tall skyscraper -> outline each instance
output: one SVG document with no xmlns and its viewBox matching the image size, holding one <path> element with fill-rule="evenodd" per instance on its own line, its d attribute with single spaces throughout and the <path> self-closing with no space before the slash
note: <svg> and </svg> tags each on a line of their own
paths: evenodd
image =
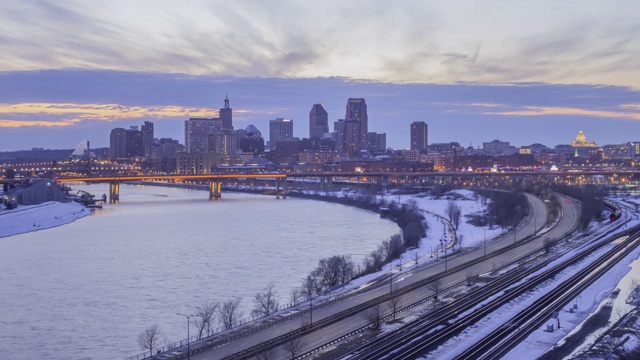
<svg viewBox="0 0 640 360">
<path fill-rule="evenodd" d="M 151 156 L 151 147 L 153 143 L 154 135 L 154 124 L 149 121 L 145 121 L 143 125 L 141 126 L 143 146 L 143 151 L 145 156 Z"/>
<path fill-rule="evenodd" d="M 187 152 L 190 153 L 209 152 L 208 147 L 208 135 L 221 129 L 222 125 L 222 121 L 218 118 L 191 118 L 185 121 L 185 144 Z"/>
<path fill-rule="evenodd" d="M 270 132 L 269 145 L 270 149 L 275 149 L 276 143 L 281 140 L 284 140 L 293 138 L 293 121 L 290 119 L 278 118 L 270 121 Z"/>
<path fill-rule="evenodd" d="M 322 104 L 314 104 L 309 114 L 309 138 L 323 138 L 324 134 L 329 132 L 328 119 L 328 114 L 324 108 Z"/>
<path fill-rule="evenodd" d="M 364 147 L 362 145 L 360 130 L 360 126 L 358 122 L 353 120 L 344 121 L 344 144 L 343 151 L 348 152 L 352 157 L 357 156 Z"/>
<path fill-rule="evenodd" d="M 334 122 L 334 130 L 333 135 L 332 137 L 335 142 L 336 146 L 336 150 L 340 152 L 344 151 L 345 145 L 345 120 L 343 119 L 338 119 L 340 120 Z"/>
<path fill-rule="evenodd" d="M 228 96 L 226 96 L 224 102 L 224 107 L 219 110 L 219 118 L 222 122 L 222 128 L 225 129 L 233 129 L 232 118 L 232 108 L 230 108 L 229 104 L 229 100 Z"/>
<path fill-rule="evenodd" d="M 411 124 L 410 133 L 411 139 L 411 150 L 419 150 L 426 153 L 428 148 L 428 126 L 425 122 L 421 121 L 416 121 Z"/>
<path fill-rule="evenodd" d="M 358 143 L 354 144 L 358 152 L 363 149 L 366 149 L 366 146 L 368 138 L 368 123 L 367 106 L 364 98 L 349 98 L 346 106 L 346 110 L 345 121 L 353 121 L 357 123 L 358 130 L 359 136 Z"/>
</svg>

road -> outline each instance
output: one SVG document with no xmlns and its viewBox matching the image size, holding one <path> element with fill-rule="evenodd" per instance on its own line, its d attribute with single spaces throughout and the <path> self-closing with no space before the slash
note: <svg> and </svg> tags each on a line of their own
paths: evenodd
<svg viewBox="0 0 640 360">
<path fill-rule="evenodd" d="M 486 254 L 490 255 L 504 248 L 512 248 L 495 256 L 488 256 L 485 260 L 460 271 L 450 272 L 452 268 L 475 261 L 485 256 L 484 246 L 472 251 L 456 254 L 438 262 L 415 270 L 406 270 L 394 277 L 394 288 L 405 286 L 440 273 L 445 273 L 445 266 L 449 273 L 442 277 L 442 287 L 465 281 L 467 273 L 478 274 L 487 273 L 542 250 L 546 239 L 559 239 L 576 229 L 580 209 L 569 200 L 562 202 L 562 217 L 556 226 L 544 234 L 528 241 L 536 228 L 540 234 L 546 219 L 547 212 L 544 202 L 536 197 L 528 195 L 530 214 L 536 213 L 536 216 L 529 216 L 516 230 L 515 241 L 519 246 L 513 247 L 514 235 L 510 233 L 486 243 Z M 300 328 L 308 318 L 308 311 L 305 315 L 243 337 L 224 345 L 199 354 L 191 355 L 192 360 L 211 360 L 224 358 L 268 340 Z M 360 312 L 304 336 L 304 351 L 310 350 L 367 325 L 368 321 Z M 314 310 L 313 315 L 314 322 L 389 293 L 388 285 L 374 288 L 367 292 Z M 400 308 L 432 294 L 430 290 L 423 287 L 402 296 Z M 285 355 L 280 351 L 280 356 Z"/>
</svg>

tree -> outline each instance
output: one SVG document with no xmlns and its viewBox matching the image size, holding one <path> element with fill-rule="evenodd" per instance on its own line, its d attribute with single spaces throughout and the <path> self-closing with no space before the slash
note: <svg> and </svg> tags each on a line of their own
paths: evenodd
<svg viewBox="0 0 640 360">
<path fill-rule="evenodd" d="M 438 296 L 441 290 L 442 284 L 442 280 L 440 279 L 435 279 L 427 285 L 427 288 L 432 291 L 434 292 L 434 300 L 438 301 Z"/>
<path fill-rule="evenodd" d="M 448 219 L 450 221 L 456 231 L 458 229 L 461 217 L 461 207 L 453 200 L 449 200 L 447 207 L 445 211 Z"/>
<path fill-rule="evenodd" d="M 396 313 L 400 304 L 402 300 L 402 295 L 397 294 L 399 295 L 392 296 L 387 302 L 387 304 L 389 308 L 392 312 L 394 322 L 396 319 Z"/>
<path fill-rule="evenodd" d="M 241 318 L 242 314 L 239 309 L 239 306 L 241 301 L 241 297 L 236 297 L 222 303 L 222 305 L 218 307 L 218 312 L 219 320 L 222 324 L 226 330 L 231 329 L 236 321 L 237 321 Z"/>
<path fill-rule="evenodd" d="M 306 343 L 302 337 L 296 337 L 290 339 L 283 344 L 283 348 L 285 352 L 291 360 L 294 360 L 296 357 L 306 345 Z"/>
<path fill-rule="evenodd" d="M 379 304 L 377 304 L 364 311 L 364 313 L 365 319 L 370 322 L 373 326 L 374 330 L 375 330 L 379 329 L 382 317 L 383 307 Z"/>
<path fill-rule="evenodd" d="M 216 311 L 220 303 L 213 303 L 207 302 L 201 306 L 196 307 L 195 315 L 195 324 L 198 331 L 198 339 L 201 339 L 205 328 L 207 329 L 207 333 L 209 333 L 211 325 L 215 317 Z"/>
<path fill-rule="evenodd" d="M 142 349 L 151 351 L 149 352 L 152 357 L 154 347 L 156 347 L 160 339 L 160 330 L 159 325 L 155 324 L 146 328 L 144 332 L 139 335 L 138 340 L 138 344 Z"/>
<path fill-rule="evenodd" d="M 295 287 L 290 290 L 289 294 L 289 298 L 290 302 L 294 305 L 296 305 L 303 300 L 305 296 L 305 292 L 303 288 L 299 287 Z"/>
<path fill-rule="evenodd" d="M 278 303 L 276 299 L 276 294 L 274 290 L 275 286 L 275 283 L 271 282 L 263 289 L 263 291 L 256 294 L 254 298 L 254 308 L 252 311 L 252 315 L 259 316 L 267 316 L 271 314 L 276 311 L 278 307 Z"/>
<path fill-rule="evenodd" d="M 464 235 L 461 234 L 457 236 L 457 242 L 459 247 L 459 251 L 462 252 L 462 249 L 464 241 Z"/>
<path fill-rule="evenodd" d="M 256 355 L 256 360 L 274 360 L 277 358 L 275 349 L 266 349 Z"/>
<path fill-rule="evenodd" d="M 468 271 L 466 274 L 466 278 L 467 286 L 472 286 L 474 282 L 475 276 L 471 271 Z"/>
</svg>

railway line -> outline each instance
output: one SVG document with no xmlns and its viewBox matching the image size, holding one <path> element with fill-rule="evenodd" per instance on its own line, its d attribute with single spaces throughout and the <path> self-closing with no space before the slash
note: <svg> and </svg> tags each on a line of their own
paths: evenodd
<svg viewBox="0 0 640 360">
<path fill-rule="evenodd" d="M 608 244 L 615 239 L 640 230 L 640 226 L 624 231 L 620 234 L 593 244 L 582 250 L 573 257 L 558 264 L 538 275 L 532 276 L 536 272 L 548 265 L 552 260 L 537 263 L 527 267 L 519 267 L 482 287 L 474 290 L 455 300 L 429 313 L 424 315 L 400 328 L 354 350 L 342 358 L 357 359 L 378 359 L 391 358 L 395 359 L 414 358 L 428 350 L 433 348 L 462 331 L 470 324 L 490 313 L 492 309 L 499 306 L 500 301 L 487 305 L 460 319 L 455 319 L 462 314 L 471 310 L 480 303 L 487 300 L 505 290 L 511 285 L 531 276 L 524 284 L 508 290 L 508 299 L 514 298 L 543 282 L 570 266 L 583 259 L 594 251 Z M 411 343 L 430 334 L 429 340 L 423 342 Z M 602 234 L 597 234 L 593 238 L 602 238 Z M 623 225 L 619 223 L 613 227 L 618 228 Z M 392 352 L 393 356 L 389 357 Z"/>
<path fill-rule="evenodd" d="M 563 307 L 625 257 L 640 244 L 640 226 L 635 226 L 632 230 L 627 239 L 621 242 L 567 280 L 562 283 L 545 296 L 537 300 L 525 310 L 512 318 L 507 322 L 508 326 L 500 327 L 455 358 L 457 360 L 474 359 L 499 359 L 522 340 L 550 318 L 553 312 Z"/>
</svg>

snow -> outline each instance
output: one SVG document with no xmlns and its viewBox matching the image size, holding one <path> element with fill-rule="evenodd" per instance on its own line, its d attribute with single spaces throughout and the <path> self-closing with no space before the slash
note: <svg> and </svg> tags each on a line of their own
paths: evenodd
<svg viewBox="0 0 640 360">
<path fill-rule="evenodd" d="M 11 210 L 4 210 L 0 211 L 0 237 L 6 237 L 23 233 L 41 230 L 50 228 L 70 223 L 76 220 L 91 214 L 91 211 L 80 204 L 72 202 L 67 203 L 51 202 L 47 202 L 39 205 L 23 205 Z"/>
<path fill-rule="evenodd" d="M 578 304 L 577 312 L 570 313 L 568 305 L 560 312 L 561 328 L 552 333 L 544 331 L 546 324 L 510 352 L 504 359 L 517 359 L 525 352 L 533 357 L 538 356 L 570 334 L 578 330 L 586 319 L 609 301 L 608 295 L 616 288 L 622 290 L 613 303 L 611 324 L 630 310 L 631 305 L 624 303 L 630 290 L 629 284 L 633 276 L 640 271 L 640 249 L 636 249 L 621 262 L 616 265 L 572 302 Z M 407 251 L 402 258 L 383 268 L 380 272 L 361 277 L 352 281 L 342 289 L 313 300 L 316 303 L 355 290 L 369 286 L 377 279 L 386 275 L 391 271 L 396 275 L 403 268 L 415 267 L 414 253 L 418 254 L 418 266 L 422 266 L 436 260 L 430 257 L 432 248 L 439 246 L 441 238 L 447 236 L 444 223 L 437 215 L 444 216 L 451 194 L 435 199 L 425 194 L 411 195 L 387 194 L 380 196 L 387 201 L 406 203 L 413 199 L 420 209 L 428 211 L 424 213 L 429 226 L 426 237 L 422 240 L 419 248 Z M 0 237 L 2 237 L 64 225 L 91 214 L 90 210 L 77 203 L 66 203 L 48 202 L 39 205 L 21 206 L 16 209 L 0 211 Z M 569 277 L 577 268 L 586 265 L 586 260 L 579 265 L 567 269 L 559 276 L 497 311 L 484 320 L 469 327 L 464 334 L 453 339 L 430 355 L 445 359 L 456 356 L 456 349 L 462 349 L 475 342 L 498 326 L 502 326 L 504 319 L 510 317 L 542 296 L 559 282 Z M 455 190 L 456 203 L 461 207 L 463 218 L 457 231 L 458 238 L 463 237 L 463 247 L 481 246 L 485 238 L 489 241 L 504 232 L 499 228 L 477 227 L 467 223 L 464 215 L 479 214 L 486 210 L 481 197 L 476 197 L 472 191 L 464 190 Z M 576 248 L 555 261 L 559 261 L 578 252 L 585 245 Z M 402 324 L 382 324 L 382 330 L 387 331 L 396 328 Z M 596 338 L 592 337 L 586 341 L 581 348 L 587 348 Z M 410 321 L 416 314 L 406 314 L 403 321 Z M 629 227 L 639 223 L 640 220 L 630 220 Z M 629 341 L 629 345 L 635 344 L 637 340 L 632 337 Z M 304 303 L 299 306 L 300 311 L 308 306 Z M 335 195 L 348 193 L 348 191 L 338 191 Z M 393 281 L 401 281 L 400 277 L 395 277 Z M 598 231 L 598 227 L 594 226 L 591 230 Z M 607 250 L 606 246 L 598 252 Z"/>
</svg>

